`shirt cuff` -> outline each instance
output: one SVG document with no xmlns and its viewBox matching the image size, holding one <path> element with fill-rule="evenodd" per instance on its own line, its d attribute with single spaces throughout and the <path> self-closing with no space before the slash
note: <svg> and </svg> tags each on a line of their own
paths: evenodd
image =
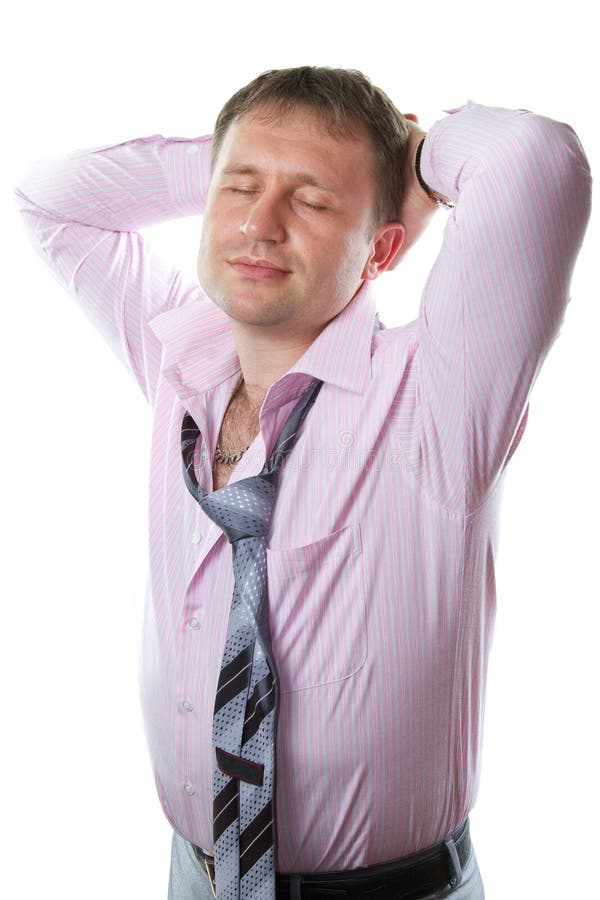
<svg viewBox="0 0 600 900">
<path fill-rule="evenodd" d="M 199 137 L 191 138 L 174 136 L 167 138 L 167 182 L 169 195 L 179 217 L 200 215 L 204 212 L 211 174 L 212 134 Z"/>
</svg>

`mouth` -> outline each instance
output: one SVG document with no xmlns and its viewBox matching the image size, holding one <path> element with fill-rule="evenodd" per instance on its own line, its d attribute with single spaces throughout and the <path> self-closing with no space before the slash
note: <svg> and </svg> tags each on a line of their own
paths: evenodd
<svg viewBox="0 0 600 900">
<path fill-rule="evenodd" d="M 228 261 L 230 266 L 239 274 L 250 279 L 261 280 L 275 280 L 284 278 L 290 274 L 289 270 L 282 269 L 266 259 L 246 257 L 240 257 Z"/>
</svg>

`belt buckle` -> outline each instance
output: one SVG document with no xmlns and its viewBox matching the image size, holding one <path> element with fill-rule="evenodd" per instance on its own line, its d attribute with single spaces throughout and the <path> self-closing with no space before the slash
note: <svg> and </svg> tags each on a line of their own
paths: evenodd
<svg viewBox="0 0 600 900">
<path fill-rule="evenodd" d="M 206 870 L 210 880 L 213 895 L 215 898 L 217 897 L 216 888 L 215 869 L 213 857 L 204 856 L 204 861 Z"/>
<path fill-rule="evenodd" d="M 198 860 L 203 864 L 210 881 L 213 896 L 216 898 L 216 883 L 215 874 L 214 857 L 210 857 L 202 848 L 195 845 L 192 845 L 195 854 Z"/>
</svg>

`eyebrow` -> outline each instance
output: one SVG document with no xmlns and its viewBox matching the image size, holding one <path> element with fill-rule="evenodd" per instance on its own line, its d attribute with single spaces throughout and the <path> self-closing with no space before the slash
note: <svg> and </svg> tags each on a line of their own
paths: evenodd
<svg viewBox="0 0 600 900">
<path fill-rule="evenodd" d="M 315 187 L 333 194 L 337 193 L 336 189 L 321 182 L 310 173 L 299 171 L 291 173 L 293 180 L 299 184 L 307 185 Z M 263 174 L 263 170 L 251 165 L 240 164 L 238 165 L 230 166 L 222 170 L 222 175 L 251 175 L 255 176 Z"/>
</svg>

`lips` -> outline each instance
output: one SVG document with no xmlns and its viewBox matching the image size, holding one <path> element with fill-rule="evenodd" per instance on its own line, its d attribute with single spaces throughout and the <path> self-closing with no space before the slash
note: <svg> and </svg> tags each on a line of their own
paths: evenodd
<svg viewBox="0 0 600 900">
<path fill-rule="evenodd" d="M 229 265 L 241 276 L 255 280 L 276 280 L 285 278 L 290 274 L 289 270 L 282 269 L 270 261 L 262 258 L 240 257 L 229 261 Z"/>
<path fill-rule="evenodd" d="M 273 269 L 281 272 L 285 272 L 287 271 L 271 262 L 261 258 L 241 257 L 230 261 L 232 265 L 254 266 L 258 268 Z"/>
</svg>

